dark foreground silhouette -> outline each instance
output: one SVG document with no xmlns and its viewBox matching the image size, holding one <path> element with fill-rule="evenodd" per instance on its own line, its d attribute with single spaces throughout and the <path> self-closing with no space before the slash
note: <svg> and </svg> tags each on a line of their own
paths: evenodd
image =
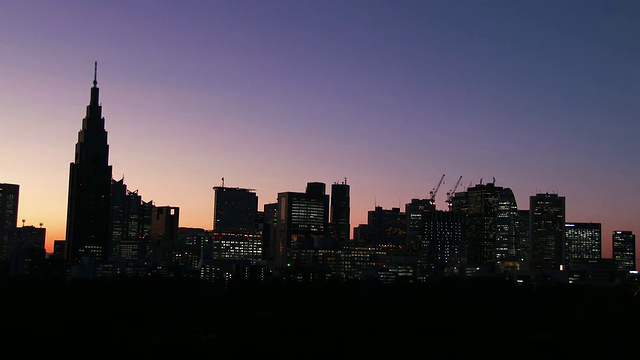
<svg viewBox="0 0 640 360">
<path fill-rule="evenodd" d="M 241 359 L 253 357 L 289 359 L 312 359 L 351 358 L 389 359 L 416 356 L 422 359 L 470 359 L 493 358 L 532 359 L 618 359 L 637 353 L 635 331 L 640 319 L 640 303 L 634 292 L 625 286 L 592 287 L 562 284 L 552 284 L 534 288 L 494 279 L 444 279 L 425 284 L 406 284 L 386 285 L 361 282 L 306 285 L 284 284 L 223 286 L 166 278 L 114 279 L 102 281 L 8 279 L 1 282 L 4 308 L 5 351 L 20 351 L 22 356 L 39 355 L 62 356 L 82 359 L 95 357 L 144 358 L 207 356 L 211 359 Z"/>
</svg>

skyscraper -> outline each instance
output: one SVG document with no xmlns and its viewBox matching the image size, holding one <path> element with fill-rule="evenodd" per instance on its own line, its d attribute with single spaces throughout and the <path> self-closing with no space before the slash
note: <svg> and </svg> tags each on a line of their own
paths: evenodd
<svg viewBox="0 0 640 360">
<path fill-rule="evenodd" d="M 401 211 L 397 206 L 390 209 L 385 209 L 380 206 L 375 206 L 374 210 L 368 211 L 367 218 L 367 227 L 364 236 L 361 240 L 370 245 L 406 250 L 407 246 L 406 242 L 407 240 L 406 232 L 407 226 L 407 218 L 405 213 Z"/>
<path fill-rule="evenodd" d="M 565 222 L 565 249 L 567 265 L 570 265 L 572 260 L 581 259 L 601 259 L 601 248 L 602 244 L 601 237 L 601 224 L 597 223 Z"/>
<path fill-rule="evenodd" d="M 330 210 L 330 218 L 331 236 L 341 240 L 347 241 L 350 240 L 350 188 L 345 179 L 345 181 L 341 183 L 333 183 L 331 187 Z"/>
<path fill-rule="evenodd" d="M 325 192 L 325 184 L 318 182 L 308 182 L 305 193 L 293 192 L 286 192 L 278 193 L 278 206 L 277 211 L 278 221 L 276 227 L 277 236 L 275 242 L 274 267 L 281 268 L 286 266 L 288 254 L 293 248 L 302 247 L 316 239 L 323 238 L 328 235 L 329 213 L 329 196 Z"/>
<path fill-rule="evenodd" d="M 463 235 L 467 256 L 467 264 L 471 268 L 476 268 L 480 271 L 494 272 L 498 270 L 498 261 L 503 259 L 509 253 L 507 245 L 511 246 L 512 240 L 510 236 L 512 231 L 509 227 L 515 201 L 512 194 L 502 197 L 503 187 L 495 186 L 495 182 L 483 184 L 482 181 L 473 187 L 469 187 L 465 192 L 454 194 L 451 211 L 463 213 Z M 498 208 L 502 198 L 501 213 L 507 217 L 501 218 L 501 228 L 498 232 Z M 496 242 L 498 234 L 500 234 L 500 243 Z"/>
<path fill-rule="evenodd" d="M 417 249 L 421 255 L 422 269 L 429 275 L 433 275 L 456 274 L 462 264 L 466 262 L 466 255 L 462 237 L 462 213 L 453 211 L 433 210 L 423 212 L 421 222 L 423 230 Z"/>
<path fill-rule="evenodd" d="M 219 268 L 223 268 L 227 276 L 242 276 L 243 272 L 238 270 L 250 265 L 262 258 L 262 241 L 257 222 L 258 206 L 258 198 L 254 189 L 241 188 L 235 187 L 215 186 L 214 191 L 214 216 L 212 250 L 213 259 Z"/>
<path fill-rule="evenodd" d="M 253 189 L 249 189 L 233 187 L 214 186 L 214 210 L 213 231 L 218 234 L 231 234 L 236 235 L 255 234 L 257 229 L 256 219 L 256 215 L 258 211 L 258 197 Z"/>
<path fill-rule="evenodd" d="M 613 258 L 616 262 L 619 270 L 630 271 L 636 270 L 635 243 L 635 236 L 632 231 L 622 231 L 618 230 L 613 232 L 612 237 L 612 252 Z"/>
<path fill-rule="evenodd" d="M 97 85 L 97 61 L 94 68 L 93 86 L 91 90 L 90 102 L 86 109 L 86 115 L 82 122 L 82 127 L 78 134 L 78 141 L 75 147 L 75 160 L 70 164 L 65 251 L 66 260 L 71 263 L 79 261 L 85 257 L 101 260 L 106 260 L 108 256 L 108 246 L 110 235 L 110 191 L 112 176 L 112 168 L 108 163 L 109 149 L 105 127 L 105 120 L 102 116 L 102 108 L 99 102 L 99 89 Z"/>
<path fill-rule="evenodd" d="M 179 207 L 163 206 L 153 206 L 150 226 L 149 243 L 149 250 L 152 266 L 157 269 L 174 269 L 176 265 L 180 260 L 178 255 L 182 250 L 178 243 L 179 217 Z"/>
<path fill-rule="evenodd" d="M 18 203 L 19 193 L 19 185 L 2 183 L 0 186 L 0 260 L 6 261 L 8 257 L 10 238 L 13 234 L 17 226 Z"/>
<path fill-rule="evenodd" d="M 530 241 L 532 250 L 531 254 L 532 260 L 531 265 L 534 270 L 565 270 L 566 263 L 565 254 L 565 198 L 556 194 L 544 193 L 540 193 L 530 197 Z"/>
<path fill-rule="evenodd" d="M 423 242 L 425 219 L 431 216 L 431 213 L 436 212 L 435 204 L 429 199 L 421 199 L 413 198 L 410 203 L 405 204 L 406 228 L 406 243 L 411 249 L 418 250 L 423 247 L 422 240 Z"/>
<path fill-rule="evenodd" d="M 517 203 L 513 191 L 509 188 L 502 188 L 496 207 L 496 233 L 495 254 L 498 265 L 500 271 L 505 270 L 518 270 L 522 267 L 518 255 L 518 214 Z"/>
</svg>

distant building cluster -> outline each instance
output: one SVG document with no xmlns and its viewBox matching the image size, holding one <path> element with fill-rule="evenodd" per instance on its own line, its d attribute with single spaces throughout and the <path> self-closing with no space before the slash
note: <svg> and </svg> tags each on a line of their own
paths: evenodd
<svg viewBox="0 0 640 360">
<path fill-rule="evenodd" d="M 90 99 L 75 148 L 75 160 L 70 163 L 66 239 L 55 241 L 53 253 L 47 256 L 44 245 L 45 228 L 17 225 L 19 184 L 0 184 L 0 258 L 3 274 L 18 275 L 46 273 L 73 278 L 95 278 L 121 276 L 182 276 L 206 281 L 227 283 L 232 281 L 263 283 L 271 281 L 314 282 L 340 281 L 417 282 L 443 276 L 503 276 L 518 282 L 555 281 L 605 284 L 623 280 L 636 273 L 635 235 L 630 231 L 614 231 L 612 235 L 612 259 L 601 257 L 602 236 L 600 223 L 566 222 L 565 197 L 543 192 L 530 196 L 527 210 L 519 209 L 511 189 L 481 182 L 456 193 L 461 178 L 447 197 L 448 209 L 436 210 L 434 199 L 442 180 L 427 199 L 411 199 L 403 208 L 384 209 L 378 206 L 368 212 L 367 223 L 350 228 L 350 187 L 346 180 L 328 185 L 322 182 L 307 182 L 305 192 L 281 192 L 276 201 L 259 208 L 256 190 L 222 185 L 214 187 L 212 230 L 179 227 L 179 207 L 159 206 L 128 189 L 123 179 L 115 181 L 108 161 L 109 149 L 97 84 L 97 63 Z"/>
</svg>

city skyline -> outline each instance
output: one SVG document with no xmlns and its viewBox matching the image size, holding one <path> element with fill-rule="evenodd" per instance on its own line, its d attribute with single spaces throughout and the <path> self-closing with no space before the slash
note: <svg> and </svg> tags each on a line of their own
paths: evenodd
<svg viewBox="0 0 640 360">
<path fill-rule="evenodd" d="M 556 193 L 566 198 L 566 221 L 602 223 L 603 257 L 610 257 L 613 230 L 640 231 L 634 180 L 638 178 L 637 149 L 638 82 L 633 41 L 634 17 L 640 10 L 633 2 L 559 3 L 443 2 L 266 2 L 161 4 L 148 10 L 145 2 L 104 4 L 68 1 L 61 6 L 10 4 L 0 17 L 0 29 L 17 37 L 3 40 L 9 55 L 0 62 L 7 81 L 0 85 L 0 114 L 4 136 L 0 149 L 6 155 L 0 161 L 0 182 L 20 185 L 19 219 L 47 228 L 46 250 L 51 251 L 54 240 L 64 240 L 69 170 L 96 59 L 113 175 L 154 205 L 180 207 L 180 227 L 213 228 L 213 188 L 225 177 L 228 186 L 256 189 L 260 206 L 277 201 L 278 192 L 302 191 L 307 182 L 319 181 L 329 185 L 346 179 L 351 188 L 351 228 L 366 223 L 367 212 L 378 206 L 401 209 L 414 198 L 427 198 L 443 173 L 446 177 L 436 196 L 437 209 L 446 209 L 445 195 L 462 175 L 461 191 L 483 180 L 513 190 L 520 210 L 528 208 L 528 198 L 538 193 Z M 173 31 L 160 36 L 161 20 L 185 21 Z M 97 32 L 99 41 L 81 31 L 85 27 Z M 421 24 L 419 15 L 432 14 L 431 23 Z M 40 20 L 23 27 L 28 15 Z M 201 41 L 200 30 L 207 30 L 208 41 Z"/>
</svg>

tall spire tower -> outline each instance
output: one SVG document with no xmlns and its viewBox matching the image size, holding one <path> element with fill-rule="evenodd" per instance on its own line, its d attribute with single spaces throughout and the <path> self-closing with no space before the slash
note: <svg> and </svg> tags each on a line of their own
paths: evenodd
<svg viewBox="0 0 640 360">
<path fill-rule="evenodd" d="M 102 116 L 102 108 L 99 102 L 99 89 L 97 85 L 97 60 L 94 66 L 94 73 L 93 86 L 91 90 L 90 102 L 86 109 L 86 115 L 82 121 L 82 127 L 78 134 L 78 141 L 75 147 L 75 160 L 70 164 L 65 251 L 65 256 L 68 263 L 75 263 L 87 258 L 91 258 L 98 261 L 106 260 L 108 256 L 109 231 L 110 191 L 112 176 L 112 168 L 108 163 L 109 147 L 107 141 L 107 132 L 105 128 L 105 120 Z"/>
</svg>

